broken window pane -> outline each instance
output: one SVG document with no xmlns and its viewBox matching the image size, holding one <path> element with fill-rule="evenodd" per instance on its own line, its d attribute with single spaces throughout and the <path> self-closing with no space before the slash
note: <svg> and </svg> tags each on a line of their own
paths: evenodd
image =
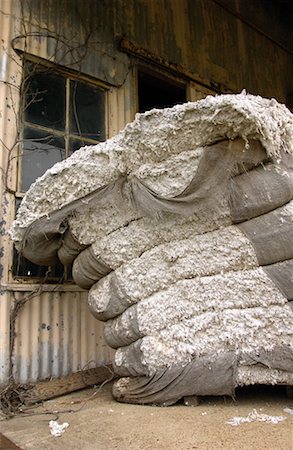
<svg viewBox="0 0 293 450">
<path fill-rule="evenodd" d="M 105 94 L 101 89 L 76 81 L 71 81 L 70 104 L 70 133 L 79 135 L 88 138 L 101 141 L 105 141 Z"/>
<path fill-rule="evenodd" d="M 37 124 L 57 130 L 63 130 L 65 127 L 66 87 L 66 82 L 65 78 L 45 72 L 46 73 L 40 73 L 36 72 L 27 80 L 25 87 L 26 94 L 25 98 L 26 102 L 25 109 L 25 121 Z"/>
<path fill-rule="evenodd" d="M 22 164 L 22 180 L 21 191 L 25 192 L 36 179 L 42 175 L 48 168 L 52 167 L 55 163 L 65 159 L 65 143 L 63 138 L 52 135 L 48 132 L 33 129 L 29 127 L 26 127 L 24 133 Z"/>
</svg>

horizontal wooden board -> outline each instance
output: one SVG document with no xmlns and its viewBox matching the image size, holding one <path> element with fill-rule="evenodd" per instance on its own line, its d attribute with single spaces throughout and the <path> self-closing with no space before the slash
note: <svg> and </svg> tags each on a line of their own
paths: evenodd
<svg viewBox="0 0 293 450">
<path fill-rule="evenodd" d="M 38 383 L 27 390 L 20 396 L 24 404 L 28 405 L 63 395 L 86 387 L 100 384 L 105 381 L 113 378 L 113 369 L 111 364 L 107 364 L 99 367 L 78 372 L 69 375 L 61 378 L 44 381 Z"/>
</svg>

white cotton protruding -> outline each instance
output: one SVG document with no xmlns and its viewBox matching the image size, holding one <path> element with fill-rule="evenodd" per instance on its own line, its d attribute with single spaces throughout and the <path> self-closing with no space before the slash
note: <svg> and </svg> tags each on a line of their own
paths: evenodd
<svg viewBox="0 0 293 450">
<path fill-rule="evenodd" d="M 238 137 L 243 138 L 247 143 L 249 139 L 259 140 L 269 156 L 277 157 L 282 151 L 292 154 L 293 144 L 293 116 L 287 108 L 275 100 L 247 94 L 244 92 L 240 94 L 231 94 L 207 97 L 197 102 L 190 102 L 161 110 L 154 109 L 143 114 L 137 114 L 134 122 L 130 123 L 117 136 L 97 145 L 84 147 L 77 151 L 69 158 L 56 164 L 35 181 L 27 193 L 20 207 L 11 231 L 12 239 L 17 242 L 21 241 L 28 226 L 41 217 L 59 209 L 73 201 L 81 198 L 121 177 L 135 175 L 143 181 L 148 177 L 153 178 L 152 184 L 163 195 L 172 195 L 181 187 L 180 180 L 192 176 L 192 171 L 196 169 L 197 157 L 192 151 L 201 147 L 212 144 L 224 138 L 233 140 Z M 161 175 L 166 170 L 171 176 L 174 169 L 173 164 L 177 165 L 176 161 L 171 162 L 164 168 L 159 164 L 178 156 L 186 151 L 190 162 L 185 168 L 183 155 L 182 163 L 184 177 L 176 176 L 175 191 L 170 191 L 170 183 L 166 183 Z M 156 170 L 148 170 L 148 164 L 156 166 Z"/>
<path fill-rule="evenodd" d="M 50 430 L 52 436 L 56 437 L 60 437 L 65 431 L 69 426 L 69 423 L 65 422 L 62 424 L 60 424 L 56 421 L 52 420 L 49 422 L 49 426 Z"/>
<path fill-rule="evenodd" d="M 232 418 L 225 422 L 228 424 L 234 426 L 238 426 L 244 423 L 260 422 L 264 422 L 273 424 L 277 424 L 287 419 L 286 417 L 282 416 L 275 416 L 259 413 L 258 413 L 256 409 L 252 409 L 254 410 L 245 417 L 237 416 Z"/>
</svg>

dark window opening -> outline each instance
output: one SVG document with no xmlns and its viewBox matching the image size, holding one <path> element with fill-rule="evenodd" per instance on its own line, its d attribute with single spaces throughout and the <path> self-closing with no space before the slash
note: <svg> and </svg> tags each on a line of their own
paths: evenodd
<svg viewBox="0 0 293 450">
<path fill-rule="evenodd" d="M 105 128 L 104 123 L 105 111 L 104 92 L 97 88 L 87 85 L 76 80 L 70 82 L 70 122 L 69 124 L 70 132 L 76 136 L 81 136 L 85 139 L 92 139 L 98 141 L 105 141 Z"/>
<path fill-rule="evenodd" d="M 158 76 L 141 71 L 138 71 L 138 94 L 139 112 L 144 112 L 153 108 L 162 108 L 169 107 L 186 102 L 186 88 L 184 84 L 178 83 L 168 78 Z"/>
<path fill-rule="evenodd" d="M 66 123 L 66 79 L 67 78 L 43 71 L 39 73 L 38 66 L 30 64 L 26 66 L 26 77 L 24 89 L 25 91 L 24 117 L 25 121 L 41 125 L 50 129 L 61 130 L 65 129 Z"/>
<path fill-rule="evenodd" d="M 33 263 L 27 259 L 18 252 L 14 246 L 13 249 L 13 255 L 12 274 L 14 278 L 20 278 L 29 280 L 36 279 L 43 283 L 53 283 L 72 282 L 72 265 L 65 267 L 60 262 L 53 266 L 41 266 Z M 21 198 L 16 198 L 15 209 L 17 211 L 19 207 L 21 202 Z"/>
<path fill-rule="evenodd" d="M 54 284 L 72 281 L 72 266 L 66 268 L 60 263 L 53 266 L 43 266 L 37 265 L 28 260 L 24 257 L 14 248 L 14 256 L 13 260 L 12 273 L 15 278 L 19 278 L 31 280 L 32 278 L 36 278 L 43 283 L 54 283 Z"/>
</svg>

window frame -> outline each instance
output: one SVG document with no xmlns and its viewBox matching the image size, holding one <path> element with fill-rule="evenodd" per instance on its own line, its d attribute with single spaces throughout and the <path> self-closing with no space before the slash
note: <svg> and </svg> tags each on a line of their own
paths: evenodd
<svg viewBox="0 0 293 450">
<path fill-rule="evenodd" d="M 55 129 L 24 120 L 24 115 L 26 104 L 26 100 L 25 95 L 20 95 L 19 115 L 20 133 L 20 141 L 18 147 L 16 170 L 16 191 L 14 194 L 14 203 L 15 207 L 14 218 L 16 214 L 16 203 L 25 196 L 26 192 L 21 190 L 22 176 L 22 158 L 25 126 L 35 130 L 50 132 L 52 136 L 64 138 L 66 159 L 70 156 L 70 139 L 81 142 L 80 147 L 99 144 L 101 141 L 81 136 L 77 134 L 70 133 L 69 123 L 70 119 L 70 86 L 71 82 L 76 81 L 100 90 L 104 92 L 104 139 L 107 140 L 109 136 L 109 122 L 108 118 L 109 110 L 109 96 L 111 86 L 97 79 L 82 73 L 54 64 L 49 61 L 29 55 L 24 55 L 22 62 L 23 78 L 25 78 L 25 73 L 27 64 L 36 66 L 36 73 L 38 72 L 37 68 L 38 66 L 50 73 L 63 77 L 65 80 L 66 95 L 65 116 L 65 129 L 60 131 Z M 41 277 L 30 275 L 21 275 L 13 274 L 13 269 L 15 262 L 14 251 L 12 247 L 11 255 L 10 274 L 10 285 L 19 286 L 22 284 L 26 285 L 37 286 L 44 282 L 49 286 L 64 286 L 70 289 L 76 286 L 72 279 L 66 279 L 66 271 L 63 271 L 65 275 L 60 284 L 60 278 L 56 277 Z"/>
<path fill-rule="evenodd" d="M 20 107 L 21 115 L 20 126 L 21 124 L 21 141 L 18 152 L 17 177 L 16 185 L 17 187 L 15 196 L 19 198 L 23 198 L 26 192 L 21 190 L 22 174 L 22 161 L 24 134 L 25 126 L 38 131 L 51 132 L 51 135 L 61 138 L 64 138 L 65 146 L 65 158 L 70 157 L 70 139 L 80 141 L 82 147 L 86 145 L 95 145 L 100 143 L 101 141 L 81 136 L 77 134 L 70 133 L 70 82 L 75 81 L 80 82 L 86 85 L 99 89 L 104 92 L 105 98 L 104 109 L 104 120 L 105 140 L 108 139 L 109 132 L 108 121 L 108 104 L 109 86 L 102 82 L 89 76 L 68 69 L 40 59 L 26 56 L 23 60 L 23 70 L 25 74 L 26 64 L 38 66 L 45 69 L 47 68 L 48 72 L 63 77 L 65 80 L 66 97 L 65 114 L 65 126 L 64 130 L 58 130 L 27 121 L 24 118 L 24 113 L 26 105 L 25 95 L 22 95 Z"/>
</svg>

